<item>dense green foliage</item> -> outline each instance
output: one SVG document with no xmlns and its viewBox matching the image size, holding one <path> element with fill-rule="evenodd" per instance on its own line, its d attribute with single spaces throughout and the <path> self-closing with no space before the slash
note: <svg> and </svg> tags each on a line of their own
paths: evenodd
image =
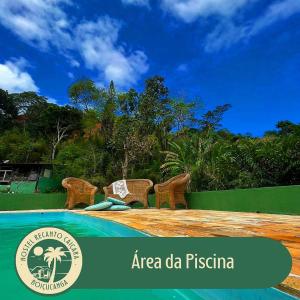
<svg viewBox="0 0 300 300">
<path fill-rule="evenodd" d="M 5 160 L 12 162 L 53 162 L 55 166 L 55 176 L 63 177 L 67 176 L 82 177 L 101 187 L 117 179 L 123 178 L 148 178 L 158 182 L 181 172 L 191 172 L 192 180 L 189 188 L 193 191 L 299 184 L 300 184 L 300 126 L 287 121 L 278 122 L 276 131 L 268 132 L 261 138 L 233 134 L 222 128 L 221 124 L 223 115 L 231 106 L 227 104 L 218 106 L 213 110 L 205 112 L 201 118 L 196 118 L 197 103 L 188 103 L 181 99 L 172 99 L 162 77 L 157 76 L 146 80 L 144 91 L 139 93 L 133 89 L 120 93 L 116 91 L 113 83 L 106 89 L 98 89 L 92 80 L 86 79 L 74 83 L 69 89 L 70 105 L 61 106 L 48 103 L 46 98 L 31 92 L 16 94 L 10 94 L 0 89 L 0 161 Z"/>
</svg>

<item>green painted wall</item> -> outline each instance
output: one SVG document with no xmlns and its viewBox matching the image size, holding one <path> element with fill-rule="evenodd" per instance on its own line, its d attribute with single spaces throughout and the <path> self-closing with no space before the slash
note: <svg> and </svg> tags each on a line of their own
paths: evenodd
<svg viewBox="0 0 300 300">
<path fill-rule="evenodd" d="M 60 209 L 64 208 L 65 203 L 66 199 L 66 193 L 50 193 L 42 194 L 44 193 L 26 194 L 18 194 L 4 193 L 0 193 L 0 210 L 4 211 L 15 210 L 25 210 L 48 209 Z M 96 195 L 96 203 L 104 199 L 104 195 L 98 194 L 100 195 Z"/>
<path fill-rule="evenodd" d="M 258 189 L 240 189 L 224 191 L 216 191 L 193 193 L 187 194 L 188 206 L 193 209 L 214 210 L 236 211 L 249 212 L 260 212 L 286 214 L 293 214 L 300 215 L 300 186 L 289 186 L 287 187 L 257 188 Z M 55 209 L 64 208 L 66 197 L 66 193 L 55 193 L 15 194 L 0 193 L 0 210 L 23 210 L 46 209 Z M 150 206 L 155 206 L 155 199 L 154 195 L 149 195 Z M 98 202 L 104 199 L 104 195 L 98 194 L 95 201 Z M 136 207 L 141 206 L 137 204 Z"/>
<path fill-rule="evenodd" d="M 46 209 L 51 209 L 64 208 L 65 199 L 67 195 L 62 193 L 40 194 L 15 194 L 7 193 L 9 194 L 0 193 L 0 210 L 23 210 Z"/>
<path fill-rule="evenodd" d="M 300 215 L 300 186 L 288 186 L 284 187 L 255 188 L 251 189 L 240 189 L 221 191 L 214 191 L 195 193 L 188 194 L 187 196 L 189 207 L 193 209 L 216 210 L 252 212 L 280 213 L 281 214 L 295 214 Z"/>
</svg>

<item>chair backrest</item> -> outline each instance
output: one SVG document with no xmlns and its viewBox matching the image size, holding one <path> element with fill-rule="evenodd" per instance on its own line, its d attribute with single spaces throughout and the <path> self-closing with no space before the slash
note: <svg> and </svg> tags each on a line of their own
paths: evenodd
<svg viewBox="0 0 300 300">
<path fill-rule="evenodd" d="M 184 185 L 184 183 L 188 183 L 188 182 L 190 179 L 190 174 L 186 173 L 181 173 L 183 174 L 180 174 L 171 178 L 164 183 L 169 184 L 170 184 L 174 182 L 182 182 Z"/>
<path fill-rule="evenodd" d="M 92 185 L 88 182 L 84 180 L 79 178 L 70 177 L 68 178 L 63 179 L 62 184 L 63 187 L 67 189 L 71 188 L 72 189 L 82 189 L 87 186 L 91 186 Z"/>
<path fill-rule="evenodd" d="M 138 193 L 139 193 L 142 191 L 146 191 L 152 187 L 153 186 L 153 182 L 151 180 L 147 179 L 130 179 L 126 180 L 127 187 L 129 192 L 133 194 Z M 112 184 L 107 187 L 109 193 L 113 193 Z"/>
<path fill-rule="evenodd" d="M 153 185 L 152 181 L 147 179 L 128 179 L 130 180 L 126 180 L 127 187 L 128 189 L 131 193 L 135 193 L 138 189 L 138 191 L 144 190 L 148 190 L 147 189 L 152 187 Z"/>
</svg>

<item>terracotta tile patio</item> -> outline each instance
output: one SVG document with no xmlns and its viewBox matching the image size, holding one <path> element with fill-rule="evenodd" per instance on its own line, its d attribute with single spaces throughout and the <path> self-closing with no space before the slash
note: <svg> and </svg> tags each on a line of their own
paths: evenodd
<svg viewBox="0 0 300 300">
<path fill-rule="evenodd" d="M 300 297 L 300 216 L 248 213 L 218 211 L 198 210 L 177 210 L 173 211 L 168 209 L 144 209 L 132 209 L 132 210 L 121 212 L 116 212 L 102 211 L 92 212 L 76 211 L 80 213 L 115 221 L 156 236 L 167 237 L 183 236 L 186 237 L 240 237 L 259 236 L 268 237 L 282 242 L 289 250 L 293 259 L 293 264 L 291 274 L 279 287 Z"/>
</svg>

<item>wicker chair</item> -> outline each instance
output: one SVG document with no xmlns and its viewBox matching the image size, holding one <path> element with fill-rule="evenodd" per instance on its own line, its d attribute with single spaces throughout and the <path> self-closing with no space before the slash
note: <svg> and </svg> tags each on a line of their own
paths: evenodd
<svg viewBox="0 0 300 300">
<path fill-rule="evenodd" d="M 148 208 L 148 194 L 150 190 L 153 186 L 153 182 L 151 180 L 145 179 L 127 179 L 126 182 L 129 193 L 126 197 L 122 199 L 118 195 L 114 194 L 113 193 L 113 189 L 112 184 L 108 186 L 103 188 L 105 194 L 105 198 L 110 197 L 122 200 L 126 202 L 127 205 L 131 202 L 141 202 L 144 206 L 144 208 Z"/>
<path fill-rule="evenodd" d="M 67 198 L 65 206 L 69 209 L 73 209 L 76 204 L 83 203 L 90 205 L 94 205 L 94 196 L 98 188 L 94 186 L 88 182 L 82 179 L 70 177 L 69 178 L 65 178 L 62 182 L 62 186 L 67 189 Z"/>
<path fill-rule="evenodd" d="M 190 178 L 190 174 L 188 174 L 184 173 L 174 177 L 163 183 L 154 185 L 156 200 L 156 206 L 159 210 L 161 204 L 165 202 L 169 204 L 171 209 L 175 209 L 176 208 L 176 204 L 180 203 L 184 205 L 187 209 L 187 203 L 185 197 L 185 192 L 188 182 L 189 184 Z"/>
</svg>

